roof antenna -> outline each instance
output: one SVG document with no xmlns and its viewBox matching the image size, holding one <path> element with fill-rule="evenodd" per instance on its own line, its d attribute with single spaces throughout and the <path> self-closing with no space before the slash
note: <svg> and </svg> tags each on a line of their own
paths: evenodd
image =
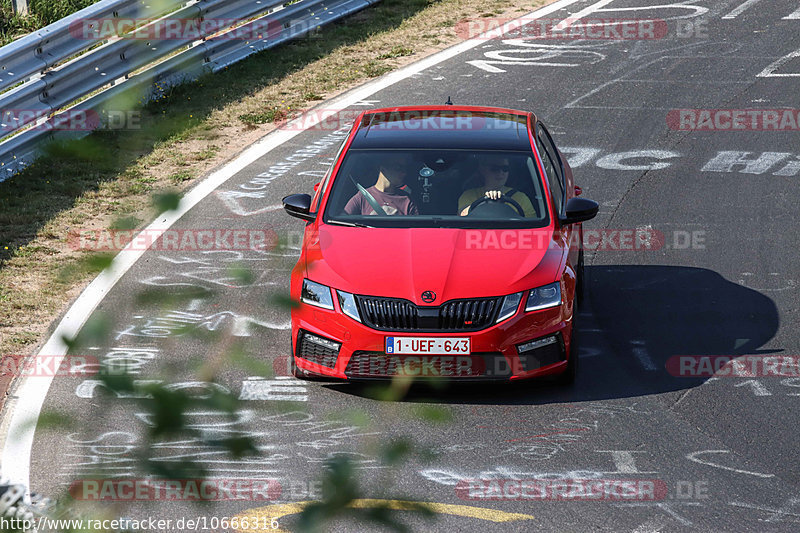
<svg viewBox="0 0 800 533">
<path fill-rule="evenodd" d="M 451 100 L 450 96 L 448 96 L 448 99 L 446 103 L 444 104 L 447 105 L 454 105 L 452 101 Z"/>
</svg>

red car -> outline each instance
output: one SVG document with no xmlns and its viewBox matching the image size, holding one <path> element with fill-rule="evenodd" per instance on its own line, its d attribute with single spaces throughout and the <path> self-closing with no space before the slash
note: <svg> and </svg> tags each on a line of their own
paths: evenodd
<svg viewBox="0 0 800 533">
<path fill-rule="evenodd" d="M 300 258 L 291 275 L 291 298 L 299 304 L 292 309 L 292 365 L 294 376 L 339 378 L 345 380 L 384 379 L 402 376 L 421 378 L 517 380 L 551 375 L 564 384 L 573 382 L 577 368 L 577 350 L 573 338 L 577 301 L 581 294 L 583 267 L 581 223 L 596 216 L 598 203 L 580 197 L 570 168 L 545 127 L 533 113 L 499 108 L 446 105 L 376 109 L 364 112 L 356 120 L 326 176 L 311 195 L 295 194 L 282 199 L 286 212 L 307 222 Z"/>
</svg>

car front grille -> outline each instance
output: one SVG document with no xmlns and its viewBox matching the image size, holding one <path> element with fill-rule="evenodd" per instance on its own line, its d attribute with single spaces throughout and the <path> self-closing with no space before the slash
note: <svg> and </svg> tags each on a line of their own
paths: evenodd
<svg viewBox="0 0 800 533">
<path fill-rule="evenodd" d="M 419 315 L 417 306 L 406 300 L 357 296 L 357 299 L 361 309 L 363 318 L 368 325 L 377 329 L 396 330 L 413 330 L 418 328 L 418 321 Z"/>
<path fill-rule="evenodd" d="M 478 331 L 493 324 L 499 310 L 501 298 L 487 298 L 452 300 L 439 306 L 418 306 L 408 300 L 365 296 L 356 296 L 361 316 L 365 324 L 375 329 L 390 331 Z"/>
</svg>

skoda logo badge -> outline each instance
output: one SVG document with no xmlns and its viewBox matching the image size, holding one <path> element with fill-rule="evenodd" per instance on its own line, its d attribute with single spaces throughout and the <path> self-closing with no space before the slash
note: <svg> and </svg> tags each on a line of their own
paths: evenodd
<svg viewBox="0 0 800 533">
<path fill-rule="evenodd" d="M 421 295 L 421 300 L 424 302 L 429 303 L 434 302 L 436 298 L 436 294 L 432 291 L 424 291 Z"/>
</svg>

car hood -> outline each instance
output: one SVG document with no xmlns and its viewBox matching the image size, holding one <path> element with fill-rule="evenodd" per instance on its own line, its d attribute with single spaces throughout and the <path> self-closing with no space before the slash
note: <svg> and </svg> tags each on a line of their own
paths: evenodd
<svg viewBox="0 0 800 533">
<path fill-rule="evenodd" d="M 402 298 L 410 300 L 420 305 L 435 305 L 457 298 L 501 296 L 558 281 L 566 250 L 564 244 L 553 236 L 553 228 L 488 230 L 444 228 L 357 228 L 322 225 L 317 232 L 309 232 L 305 243 L 306 271 L 308 278 L 332 287 L 357 294 Z M 422 302 L 420 298 L 423 291 L 436 292 L 436 302 Z"/>
</svg>

